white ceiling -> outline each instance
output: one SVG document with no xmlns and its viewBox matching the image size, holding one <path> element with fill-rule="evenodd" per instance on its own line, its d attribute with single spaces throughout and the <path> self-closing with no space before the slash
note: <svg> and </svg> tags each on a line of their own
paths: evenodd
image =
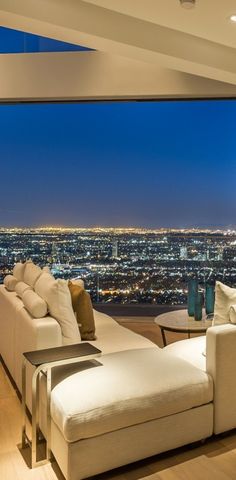
<svg viewBox="0 0 236 480">
<path fill-rule="evenodd" d="M 109 55 L 111 59 L 118 56 L 132 62 L 140 62 L 148 69 L 150 65 L 156 68 L 180 73 L 182 84 L 186 84 L 186 74 L 196 78 L 200 77 L 209 81 L 221 83 L 220 91 L 223 84 L 236 87 L 236 24 L 232 24 L 229 20 L 230 15 L 236 13 L 236 0 L 196 0 L 196 6 L 189 11 L 180 6 L 179 0 L 0 0 L 0 25 L 80 45 L 86 46 Z M 112 66 L 111 71 L 114 78 L 120 75 L 118 70 L 112 71 Z M 189 90 L 186 85 L 186 95 Z M 175 81 L 177 77 L 173 74 Z"/>
<path fill-rule="evenodd" d="M 154 23 L 187 33 L 219 43 L 236 48 L 236 24 L 231 23 L 229 20 L 230 15 L 236 13 L 236 0 L 196 0 L 196 6 L 190 10 L 185 9 L 180 6 L 179 0 L 83 0 L 87 3 L 90 3 L 99 6 Z"/>
</svg>

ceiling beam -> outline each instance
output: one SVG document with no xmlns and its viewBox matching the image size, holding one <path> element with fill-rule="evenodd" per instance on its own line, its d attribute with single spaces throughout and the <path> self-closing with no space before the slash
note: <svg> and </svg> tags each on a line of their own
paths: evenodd
<svg viewBox="0 0 236 480">
<path fill-rule="evenodd" d="M 236 97 L 236 86 L 230 85 L 161 68 L 154 65 L 136 61 L 125 58 L 99 52 L 65 52 L 60 53 L 20 54 L 0 55 L 0 102 L 19 101 L 37 101 L 78 100 L 143 99 L 172 99 L 226 97 Z"/>
<path fill-rule="evenodd" d="M 0 0 L 0 21 L 2 25 L 73 43 L 82 45 L 112 54 L 120 55 L 172 69 L 236 85 L 236 56 L 235 49 L 178 31 L 161 26 L 94 5 L 81 0 Z"/>
</svg>

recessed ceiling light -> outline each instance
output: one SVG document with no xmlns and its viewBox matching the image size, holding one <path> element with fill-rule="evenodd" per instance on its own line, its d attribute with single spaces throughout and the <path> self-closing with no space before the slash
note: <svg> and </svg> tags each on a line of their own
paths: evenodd
<svg viewBox="0 0 236 480">
<path fill-rule="evenodd" d="M 236 23 L 236 14 L 232 14 L 230 17 L 230 21 Z"/>
<path fill-rule="evenodd" d="M 183 8 L 190 9 L 194 7 L 196 2 L 196 0 L 180 0 L 180 3 Z"/>
</svg>

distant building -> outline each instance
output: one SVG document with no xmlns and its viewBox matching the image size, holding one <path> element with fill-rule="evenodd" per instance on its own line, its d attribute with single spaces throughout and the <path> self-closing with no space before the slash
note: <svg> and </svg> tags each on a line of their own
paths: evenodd
<svg viewBox="0 0 236 480">
<path fill-rule="evenodd" d="M 118 256 L 118 242 L 117 240 L 113 240 L 112 245 L 112 258 L 117 258 Z"/>
<path fill-rule="evenodd" d="M 188 258 L 188 254 L 187 247 L 183 246 L 185 247 L 180 247 L 180 259 L 183 260 L 187 260 Z"/>
<path fill-rule="evenodd" d="M 235 261 L 236 259 L 236 248 L 235 246 L 231 246 L 229 247 L 225 247 L 223 250 L 223 260 L 226 261 Z"/>
<path fill-rule="evenodd" d="M 57 247 L 56 242 L 53 242 L 52 244 L 52 248 L 51 253 L 52 263 L 58 263 L 58 251 Z"/>
</svg>

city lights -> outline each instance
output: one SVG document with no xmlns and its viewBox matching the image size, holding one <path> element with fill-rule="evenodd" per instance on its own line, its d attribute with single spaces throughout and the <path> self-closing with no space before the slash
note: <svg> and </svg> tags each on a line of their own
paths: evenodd
<svg viewBox="0 0 236 480">
<path fill-rule="evenodd" d="M 94 302 L 112 302 L 121 304 L 132 303 L 149 303 L 174 305 L 185 304 L 187 300 L 187 281 L 190 276 L 197 276 L 202 287 L 207 283 L 214 283 L 216 278 L 230 285 L 236 284 L 236 231 L 232 230 L 188 229 L 171 229 L 115 228 L 75 228 L 47 226 L 33 229 L 7 228 L 0 228 L 0 281 L 2 282 L 5 275 L 11 272 L 15 263 L 30 258 L 41 266 L 48 265 L 55 277 L 67 278 L 80 277 L 84 279 L 86 288 L 90 293 Z"/>
</svg>

